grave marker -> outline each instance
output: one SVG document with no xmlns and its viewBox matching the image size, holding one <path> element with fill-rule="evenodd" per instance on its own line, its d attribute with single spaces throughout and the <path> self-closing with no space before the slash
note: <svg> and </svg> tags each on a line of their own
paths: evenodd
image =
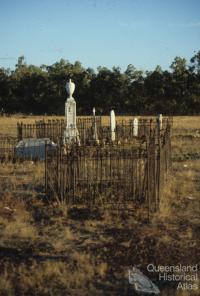
<svg viewBox="0 0 200 296">
<path fill-rule="evenodd" d="M 157 118 L 158 129 L 161 130 L 162 128 L 162 121 L 163 117 L 162 119 L 162 114 L 159 114 Z"/>
<path fill-rule="evenodd" d="M 115 141 L 115 133 L 116 123 L 115 114 L 114 110 L 111 110 L 110 115 L 110 123 L 111 137 L 111 141 Z"/>
<path fill-rule="evenodd" d="M 78 143 L 79 144 L 80 143 L 79 134 L 76 125 L 76 102 L 74 98 L 72 96 L 74 92 L 75 88 L 75 84 L 70 79 L 69 82 L 66 83 L 66 89 L 68 93 L 69 96 L 65 104 L 65 113 L 66 123 L 66 128 L 64 132 L 64 141 L 63 139 L 64 144 Z"/>
<path fill-rule="evenodd" d="M 138 135 L 138 118 L 134 118 L 133 123 L 133 134 L 136 138 Z"/>
</svg>

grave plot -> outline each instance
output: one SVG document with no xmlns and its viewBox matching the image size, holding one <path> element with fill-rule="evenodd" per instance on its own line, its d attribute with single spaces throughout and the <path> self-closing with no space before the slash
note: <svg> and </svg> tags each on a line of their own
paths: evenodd
<svg viewBox="0 0 200 296">
<path fill-rule="evenodd" d="M 68 146 L 64 148 L 59 146 L 54 151 L 47 146 L 45 161 L 45 173 L 46 193 L 49 199 L 55 200 L 60 203 L 66 203 L 70 206 L 86 205 L 92 207 L 114 207 L 122 205 L 134 208 L 141 207 L 145 210 L 148 217 L 159 208 L 159 203 L 162 196 L 162 189 L 167 175 L 171 166 L 171 158 L 170 125 L 169 123 L 164 132 L 158 136 L 158 130 L 151 130 L 151 137 L 142 140 L 132 141 L 132 144 L 121 141 L 112 142 L 102 145 L 78 145 Z"/>
<path fill-rule="evenodd" d="M 76 86 L 70 81 L 66 84 L 66 88 L 69 95 L 65 104 L 66 127 L 64 132 L 63 139 L 54 150 L 47 146 L 45 160 L 45 182 L 46 194 L 49 200 L 55 200 L 59 203 L 63 203 L 73 207 L 84 206 L 95 207 L 128 208 L 133 210 L 137 208 L 144 209 L 143 213 L 149 219 L 151 214 L 157 210 L 162 196 L 162 189 L 167 175 L 171 166 L 171 139 L 170 134 L 172 122 L 168 117 L 163 120 L 162 115 L 157 118 L 138 121 L 137 117 L 127 122 L 116 122 L 114 110 L 110 111 L 110 124 L 106 126 L 97 125 L 95 108 L 93 108 L 93 116 L 91 119 L 91 126 L 84 128 L 80 134 L 77 127 L 76 112 L 76 103 L 72 95 Z"/>
</svg>

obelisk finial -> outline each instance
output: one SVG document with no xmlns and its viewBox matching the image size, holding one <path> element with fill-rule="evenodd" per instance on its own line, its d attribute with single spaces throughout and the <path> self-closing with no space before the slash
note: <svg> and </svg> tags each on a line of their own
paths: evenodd
<svg viewBox="0 0 200 296">
<path fill-rule="evenodd" d="M 75 84 L 71 81 L 71 79 L 68 80 L 70 81 L 66 83 L 66 89 L 70 99 L 71 97 L 72 99 L 72 96 L 74 92 L 75 88 Z"/>
</svg>

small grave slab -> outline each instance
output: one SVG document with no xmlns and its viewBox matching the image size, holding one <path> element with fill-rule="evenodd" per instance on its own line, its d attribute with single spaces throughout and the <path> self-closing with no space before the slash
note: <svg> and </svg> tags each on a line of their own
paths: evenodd
<svg viewBox="0 0 200 296">
<path fill-rule="evenodd" d="M 45 146 L 47 145 L 53 147 L 51 148 L 55 148 L 57 145 L 48 138 L 26 138 L 20 141 L 19 141 L 15 148 L 15 156 L 18 158 L 26 159 L 31 160 L 45 160 Z"/>
</svg>

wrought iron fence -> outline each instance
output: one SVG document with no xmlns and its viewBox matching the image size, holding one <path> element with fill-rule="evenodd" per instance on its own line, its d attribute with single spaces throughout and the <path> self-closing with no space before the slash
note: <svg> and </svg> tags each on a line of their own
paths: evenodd
<svg viewBox="0 0 200 296">
<path fill-rule="evenodd" d="M 172 118 L 167 117 L 162 120 L 162 127 L 159 126 L 156 118 L 152 118 L 148 119 L 140 118 L 138 121 L 138 130 L 136 134 L 133 120 L 118 120 L 116 123 L 116 127 L 115 131 L 116 137 L 116 141 L 126 142 L 134 140 L 134 137 L 145 137 L 149 139 L 156 129 L 156 133 L 163 133 L 165 130 L 168 123 L 172 124 Z M 46 121 L 42 120 L 41 121 L 37 121 L 33 124 L 28 124 L 18 123 L 17 128 L 18 140 L 26 138 L 49 138 L 55 142 L 62 138 L 66 127 L 66 124 L 64 120 L 50 120 Z M 82 145 L 86 145 L 92 143 L 94 138 L 95 130 L 98 140 L 104 142 L 109 142 L 111 139 L 111 130 L 109 124 L 103 124 L 102 121 L 101 116 L 89 117 L 84 118 L 80 117 L 77 117 L 77 128 L 79 133 L 80 141 Z"/>
<path fill-rule="evenodd" d="M 0 160 L 1 162 L 5 161 L 12 161 L 14 158 L 15 152 L 15 148 L 17 144 L 18 140 L 16 138 L 8 137 L 0 137 Z"/>
<path fill-rule="evenodd" d="M 171 160 L 170 125 L 169 122 L 162 134 L 157 134 L 155 129 L 152 133 L 151 137 L 143 141 L 136 145 L 128 143 L 123 145 L 119 144 L 112 144 L 96 146 L 73 146 L 67 150 L 59 147 L 53 151 L 46 146 L 45 173 L 46 193 L 49 198 L 72 205 L 87 204 L 91 206 L 103 206 L 106 204 L 131 204 L 135 206 L 140 206 L 148 209 L 148 215 L 158 209 L 160 200 L 162 195 L 162 190 L 166 176 L 171 166 Z"/>
</svg>

